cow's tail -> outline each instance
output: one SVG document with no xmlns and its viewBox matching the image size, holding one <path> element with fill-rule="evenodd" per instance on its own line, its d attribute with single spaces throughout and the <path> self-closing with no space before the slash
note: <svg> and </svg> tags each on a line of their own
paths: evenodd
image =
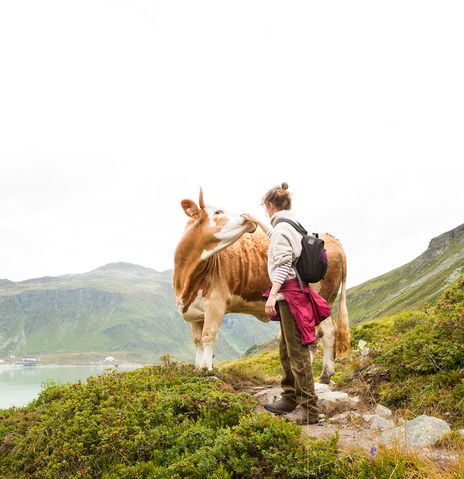
<svg viewBox="0 0 464 479">
<path fill-rule="evenodd" d="M 350 351 L 351 340 L 351 336 L 346 303 L 346 279 L 347 273 L 346 256 L 344 256 L 342 264 L 342 277 L 341 292 L 339 298 L 339 306 L 337 323 L 336 328 L 336 354 L 342 354 Z"/>
</svg>

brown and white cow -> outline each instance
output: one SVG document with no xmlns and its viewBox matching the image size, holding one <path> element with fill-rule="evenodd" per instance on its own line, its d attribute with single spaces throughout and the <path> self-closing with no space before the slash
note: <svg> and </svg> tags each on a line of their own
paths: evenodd
<svg viewBox="0 0 464 479">
<path fill-rule="evenodd" d="M 268 237 L 261 231 L 256 231 L 256 225 L 239 216 L 226 214 L 223 210 L 205 206 L 201 190 L 198 205 L 193 200 L 182 200 L 181 205 L 189 219 L 182 237 L 175 251 L 174 263 L 173 284 L 179 310 L 185 320 L 191 323 L 193 339 L 196 349 L 196 366 L 212 369 L 214 348 L 225 312 L 250 314 L 266 323 L 270 319 L 265 313 L 262 295 L 269 285 L 267 262 Z M 324 350 L 324 365 L 320 381 L 328 383 L 334 371 L 335 354 L 349 351 L 350 335 L 346 305 L 346 256 L 338 240 L 328 234 L 321 236 L 325 241 L 330 264 L 324 280 L 312 286 L 333 306 L 341 285 L 339 313 L 337 323 L 330 317 L 322 322 L 319 330 Z"/>
</svg>

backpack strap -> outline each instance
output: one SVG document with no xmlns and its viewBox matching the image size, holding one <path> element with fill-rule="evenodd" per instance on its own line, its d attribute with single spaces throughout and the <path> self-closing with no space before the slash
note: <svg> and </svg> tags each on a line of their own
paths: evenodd
<svg viewBox="0 0 464 479">
<path fill-rule="evenodd" d="M 303 235 L 307 235 L 308 233 L 306 229 L 299 223 L 287 218 L 281 218 L 277 220 L 274 225 L 275 226 L 279 223 L 284 222 L 289 224 L 293 226 L 299 233 Z"/>
</svg>

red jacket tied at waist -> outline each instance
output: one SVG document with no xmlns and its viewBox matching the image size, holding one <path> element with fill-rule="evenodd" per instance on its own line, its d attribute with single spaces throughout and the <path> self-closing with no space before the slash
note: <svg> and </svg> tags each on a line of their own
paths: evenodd
<svg viewBox="0 0 464 479">
<path fill-rule="evenodd" d="M 316 338 L 315 330 L 317 325 L 331 314 L 331 310 L 329 305 L 326 300 L 319 295 L 309 286 L 305 285 L 303 291 L 301 290 L 297 279 L 289 279 L 284 282 L 279 290 L 288 304 L 290 311 L 295 319 L 298 328 L 301 334 L 301 340 L 303 345 L 307 345 L 315 342 Z M 280 315 L 277 301 L 276 306 L 277 314 L 270 319 L 280 321 Z M 269 298 L 270 288 L 268 288 L 262 297 Z"/>
</svg>

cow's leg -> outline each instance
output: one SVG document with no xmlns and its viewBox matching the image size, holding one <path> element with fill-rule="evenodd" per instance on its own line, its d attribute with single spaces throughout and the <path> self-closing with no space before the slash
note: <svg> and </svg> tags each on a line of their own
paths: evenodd
<svg viewBox="0 0 464 479">
<path fill-rule="evenodd" d="M 196 354 L 195 365 L 197 367 L 202 367 L 203 355 L 204 353 L 202 341 L 202 333 L 203 329 L 204 321 L 195 321 L 191 323 L 192 329 L 192 335 L 196 350 Z"/>
<path fill-rule="evenodd" d="M 211 372 L 213 363 L 214 349 L 218 336 L 218 332 L 224 316 L 226 308 L 224 302 L 218 299 L 209 299 L 207 307 L 202 334 L 203 354 L 202 367 L 206 367 Z"/>
<path fill-rule="evenodd" d="M 322 329 L 323 333 L 322 339 L 323 349 L 323 369 L 319 381 L 320 383 L 329 384 L 331 376 L 334 374 L 335 360 L 335 325 L 331 315 L 319 324 Z"/>
</svg>

